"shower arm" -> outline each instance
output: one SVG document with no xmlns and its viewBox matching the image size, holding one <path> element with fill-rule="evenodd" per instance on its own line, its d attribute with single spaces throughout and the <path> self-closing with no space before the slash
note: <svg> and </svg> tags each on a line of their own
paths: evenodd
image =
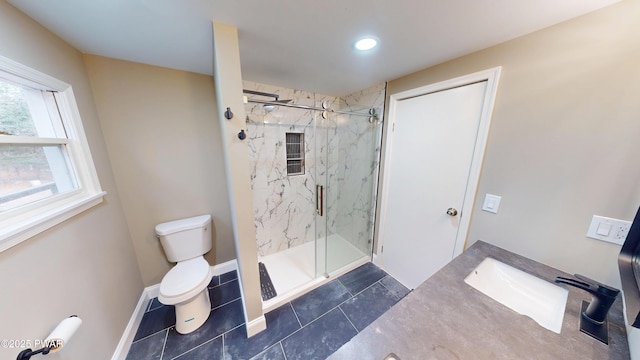
<svg viewBox="0 0 640 360">
<path fill-rule="evenodd" d="M 262 92 L 258 91 L 252 90 L 243 89 L 243 93 L 261 96 L 268 97 L 272 97 L 276 100 L 274 101 L 278 101 L 279 97 L 279 95 L 278 94 Z"/>
<path fill-rule="evenodd" d="M 306 105 L 291 104 L 266 101 L 254 99 L 247 99 L 246 102 L 268 105 L 281 106 L 309 110 L 317 111 L 328 112 L 339 114 L 359 116 L 369 117 L 371 122 L 371 120 L 378 120 L 378 115 L 376 113 L 374 108 L 369 109 L 368 113 L 365 114 L 361 113 L 352 112 L 335 110 L 330 108 L 308 106 Z"/>
</svg>

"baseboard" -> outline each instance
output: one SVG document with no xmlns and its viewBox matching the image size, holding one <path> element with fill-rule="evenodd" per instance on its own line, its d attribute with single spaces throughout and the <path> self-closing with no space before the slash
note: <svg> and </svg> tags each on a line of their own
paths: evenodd
<svg viewBox="0 0 640 360">
<path fill-rule="evenodd" d="M 247 335 L 248 338 L 266 329 L 267 327 L 266 323 L 266 319 L 264 315 L 261 316 L 247 323 L 246 327 Z"/>
<path fill-rule="evenodd" d="M 238 269 L 237 261 L 235 259 L 228 261 L 211 267 L 212 273 L 214 276 L 218 276 L 228 272 L 234 271 Z"/>
<path fill-rule="evenodd" d="M 148 307 L 150 300 L 157 296 L 159 289 L 159 285 L 154 285 L 144 289 L 130 319 L 120 340 L 112 357 L 111 360 L 125 360 L 126 358 L 132 343 L 136 332 L 141 322 L 142 318 Z"/>
<path fill-rule="evenodd" d="M 158 297 L 160 288 L 160 284 L 156 284 L 145 288 L 145 292 L 147 292 L 148 300 Z"/>
<path fill-rule="evenodd" d="M 159 295 L 160 284 L 155 284 L 144 289 L 120 340 L 112 357 L 111 360 L 125 360 L 130 348 L 137 330 L 141 322 L 142 318 L 148 307 L 149 301 Z M 216 276 L 232 271 L 237 270 L 237 262 L 235 259 L 211 267 L 211 273 Z M 251 326 L 255 329 L 255 333 L 266 329 L 266 321 L 263 315 L 262 320 L 259 318 L 250 323 L 257 323 Z M 260 328 L 262 321 L 264 328 Z M 249 324 L 246 331 L 249 332 Z"/>
</svg>

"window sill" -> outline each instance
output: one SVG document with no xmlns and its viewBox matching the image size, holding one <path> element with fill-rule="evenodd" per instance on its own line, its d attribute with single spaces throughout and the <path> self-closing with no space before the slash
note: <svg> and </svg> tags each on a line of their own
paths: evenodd
<svg viewBox="0 0 640 360">
<path fill-rule="evenodd" d="M 0 253 L 52 227 L 101 203 L 106 194 L 105 190 L 94 194 L 84 194 L 65 203 L 55 209 L 39 213 L 31 218 L 11 224 L 3 224 L 0 231 Z"/>
</svg>

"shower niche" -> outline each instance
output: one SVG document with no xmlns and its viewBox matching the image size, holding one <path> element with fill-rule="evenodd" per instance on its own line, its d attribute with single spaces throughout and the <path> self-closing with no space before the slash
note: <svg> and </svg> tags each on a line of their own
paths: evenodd
<svg viewBox="0 0 640 360">
<path fill-rule="evenodd" d="M 264 310 L 268 311 L 337 276 L 369 261 L 372 255 L 373 230 L 380 152 L 382 115 L 383 111 L 385 88 L 383 84 L 341 98 L 243 81 L 244 88 L 249 89 L 245 105 L 247 137 L 249 151 L 258 261 L 264 264 L 278 296 L 262 302 Z M 271 98 L 262 94 L 278 95 Z"/>
</svg>

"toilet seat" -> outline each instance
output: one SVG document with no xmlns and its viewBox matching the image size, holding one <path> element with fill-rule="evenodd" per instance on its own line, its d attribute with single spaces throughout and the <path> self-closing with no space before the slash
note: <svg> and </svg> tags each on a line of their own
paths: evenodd
<svg viewBox="0 0 640 360">
<path fill-rule="evenodd" d="M 208 263 L 202 256 L 177 263 L 164 277 L 161 282 L 158 300 L 165 305 L 174 305 L 185 301 L 191 299 L 207 287 L 211 279 L 211 271 Z"/>
</svg>

